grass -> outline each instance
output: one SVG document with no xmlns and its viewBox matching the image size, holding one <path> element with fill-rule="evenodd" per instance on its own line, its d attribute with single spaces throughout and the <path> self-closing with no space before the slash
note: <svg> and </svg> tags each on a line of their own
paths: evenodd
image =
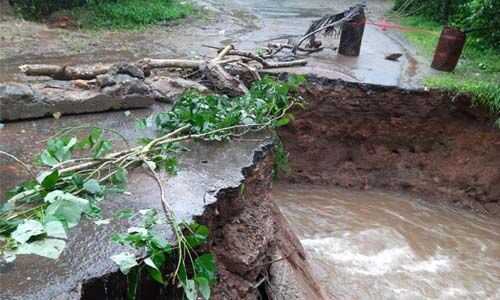
<svg viewBox="0 0 500 300">
<path fill-rule="evenodd" d="M 194 8 L 191 4 L 174 0 L 151 0 L 147 1 L 141 0 L 120 0 L 116 1 L 107 1 L 97 4 L 93 2 L 82 7 L 76 8 L 69 11 L 75 18 L 78 26 L 83 29 L 94 30 L 134 29 L 143 29 L 156 24 L 161 21 L 168 21 L 183 18 L 193 13 Z"/>
<path fill-rule="evenodd" d="M 497 49 L 486 50 L 482 50 L 473 38 L 468 38 L 458 65 L 453 73 L 442 73 L 424 78 L 424 84 L 429 87 L 434 87 L 457 92 L 461 92 L 471 94 L 474 98 L 474 104 L 478 104 L 483 105 L 489 108 L 493 114 L 500 115 L 500 53 Z M 421 17 L 405 17 L 401 19 L 402 25 L 412 27 L 429 30 L 436 34 L 406 31 L 402 34 L 421 51 L 426 56 L 431 59 L 438 42 L 440 33 L 443 26 L 432 21 L 428 21 Z M 500 117 L 495 123 L 500 127 Z"/>
</svg>

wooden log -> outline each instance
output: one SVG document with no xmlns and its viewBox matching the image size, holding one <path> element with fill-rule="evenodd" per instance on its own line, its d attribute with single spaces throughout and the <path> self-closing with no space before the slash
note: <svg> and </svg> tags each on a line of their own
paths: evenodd
<svg viewBox="0 0 500 300">
<path fill-rule="evenodd" d="M 262 65 L 264 69 L 275 68 L 279 68 L 297 66 L 302 66 L 307 64 L 307 60 L 304 59 L 291 61 L 287 62 L 282 62 L 268 61 L 261 57 L 256 55 L 249 51 L 235 50 L 230 50 L 227 55 L 233 55 L 237 56 L 246 57 L 256 61 Z"/>
<path fill-rule="evenodd" d="M 38 64 L 34 64 L 30 65 L 23 65 L 18 67 L 19 71 L 29 76 L 48 76 L 53 77 L 63 73 L 63 66 L 56 65 Z"/>
<path fill-rule="evenodd" d="M 111 65 L 104 65 L 100 64 L 90 65 L 64 66 L 55 65 L 39 64 L 34 64 L 30 65 L 23 65 L 19 67 L 20 72 L 24 73 L 29 76 L 47 76 L 51 77 L 55 79 L 64 80 L 73 80 L 82 79 L 87 80 L 94 79 L 98 75 L 104 74 L 108 71 Z"/>
<path fill-rule="evenodd" d="M 154 59 L 146 58 L 139 61 L 139 65 L 142 65 L 143 67 L 156 68 L 188 68 L 197 69 L 206 61 L 200 60 L 194 60 L 172 59 Z"/>
</svg>

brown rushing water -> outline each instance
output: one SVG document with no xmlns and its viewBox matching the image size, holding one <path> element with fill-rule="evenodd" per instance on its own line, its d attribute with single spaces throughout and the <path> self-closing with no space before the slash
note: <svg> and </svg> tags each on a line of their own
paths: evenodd
<svg viewBox="0 0 500 300">
<path fill-rule="evenodd" d="M 314 272 L 329 296 L 336 299 L 500 299 L 500 219 L 448 207 L 444 204 L 433 204 L 402 194 L 382 192 L 345 190 L 340 188 L 308 185 L 285 185 L 276 185 L 272 190 L 285 216 L 298 235 L 306 251 Z"/>
</svg>

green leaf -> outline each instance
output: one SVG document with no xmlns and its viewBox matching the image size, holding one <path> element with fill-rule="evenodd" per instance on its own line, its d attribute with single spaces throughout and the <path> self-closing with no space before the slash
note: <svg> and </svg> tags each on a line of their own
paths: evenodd
<svg viewBox="0 0 500 300">
<path fill-rule="evenodd" d="M 184 291 L 185 295 L 188 300 L 197 300 L 197 294 L 194 280 L 188 279 L 184 285 L 183 283 Z"/>
<path fill-rule="evenodd" d="M 94 179 L 90 179 L 83 184 L 83 188 L 88 192 L 91 194 L 100 194 L 104 191 L 98 181 Z"/>
<path fill-rule="evenodd" d="M 57 259 L 65 248 L 66 242 L 58 239 L 45 239 L 43 240 L 34 242 L 29 244 L 29 248 L 32 254 L 33 254 L 53 259 Z"/>
<path fill-rule="evenodd" d="M 80 188 L 84 187 L 83 186 L 84 181 L 83 181 L 82 177 L 77 174 L 73 174 L 71 177 L 71 181 L 76 187 Z"/>
<path fill-rule="evenodd" d="M 45 171 L 39 174 L 36 179 L 37 181 L 44 189 L 49 190 L 53 188 L 57 182 L 59 178 L 59 174 L 58 170 L 53 170 L 55 171 Z"/>
<path fill-rule="evenodd" d="M 171 249 L 171 246 L 165 238 L 160 235 L 156 233 L 152 233 L 151 240 L 152 245 L 157 248 L 168 253 L 170 253 Z"/>
<path fill-rule="evenodd" d="M 16 257 L 16 255 L 13 251 L 9 251 L 7 250 L 2 252 L 5 262 L 9 263 L 15 261 Z"/>
<path fill-rule="evenodd" d="M 208 237 L 209 231 L 207 227 L 203 225 L 195 224 L 197 223 L 193 223 L 188 225 L 188 229 L 189 228 L 191 233 L 185 237 L 188 244 L 191 248 L 195 248 L 208 242 Z"/>
<path fill-rule="evenodd" d="M 179 269 L 177 273 L 177 277 L 184 287 L 187 283 L 187 279 L 188 280 L 187 274 L 184 261 L 180 261 L 179 268 Z"/>
<path fill-rule="evenodd" d="M 151 115 L 146 118 L 140 119 L 139 119 L 136 124 L 136 128 L 140 130 L 142 130 L 146 128 L 151 128 L 153 125 L 153 121 L 154 115 Z"/>
<path fill-rule="evenodd" d="M 112 260 L 119 266 L 120 270 L 124 275 L 128 274 L 133 267 L 138 266 L 135 256 L 135 255 L 129 252 L 123 252 L 116 255 L 111 256 L 111 260 Z"/>
<path fill-rule="evenodd" d="M 82 149 L 86 146 L 89 148 L 87 149 L 92 149 L 101 137 L 102 131 L 98 129 L 95 129 L 91 131 L 91 132 L 85 139 L 79 142 L 76 146 L 77 148 Z"/>
<path fill-rule="evenodd" d="M 59 163 L 59 161 L 54 157 L 46 150 L 45 149 L 42 153 L 42 154 L 40 157 L 42 163 L 49 166 L 53 166 Z"/>
<path fill-rule="evenodd" d="M 70 152 L 73 147 L 77 142 L 77 139 L 75 137 L 71 137 L 73 138 L 70 138 L 70 140 L 66 142 L 63 148 L 63 149 L 65 153 Z"/>
<path fill-rule="evenodd" d="M 161 284 L 165 284 L 164 283 L 163 277 L 160 271 L 151 258 L 147 257 L 144 261 L 145 265 L 146 263 L 148 273 L 154 280 Z"/>
<path fill-rule="evenodd" d="M 149 144 L 152 140 L 151 138 L 140 138 L 137 140 L 137 144 L 141 145 L 145 145 Z"/>
<path fill-rule="evenodd" d="M 136 298 L 138 284 L 140 273 L 137 267 L 134 267 L 131 271 L 131 272 L 128 276 L 128 285 L 127 294 L 128 300 L 135 300 Z"/>
<path fill-rule="evenodd" d="M 42 240 L 20 245 L 16 250 L 16 254 L 32 254 L 41 256 L 53 259 L 57 259 L 65 248 L 66 242 L 62 240 L 58 239 L 51 239 L 47 238 Z"/>
<path fill-rule="evenodd" d="M 6 197 L 9 199 L 14 196 L 20 193 L 30 190 L 35 190 L 36 185 L 37 187 L 37 182 L 34 180 L 31 180 L 23 182 L 14 188 L 9 190 L 5 193 Z"/>
<path fill-rule="evenodd" d="M 290 119 L 286 117 L 281 117 L 283 118 L 279 119 L 276 126 L 279 127 L 281 127 L 287 125 L 289 123 Z"/>
<path fill-rule="evenodd" d="M 205 300 L 209 300 L 211 292 L 210 288 L 210 284 L 207 278 L 198 276 L 194 279 L 198 285 L 198 289 L 201 294 Z"/>
<path fill-rule="evenodd" d="M 73 148 L 78 140 L 74 137 L 67 138 L 52 140 L 48 140 L 48 146 L 42 153 L 40 159 L 42 163 L 49 166 L 53 166 L 61 162 L 68 161 L 71 157 Z"/>
<path fill-rule="evenodd" d="M 145 160 L 147 161 L 144 161 L 143 167 L 149 170 L 153 170 L 152 171 L 156 170 L 157 166 L 155 162 L 149 160 Z"/>
<path fill-rule="evenodd" d="M 0 203 L 0 214 L 6 212 L 11 211 L 15 209 L 15 205 L 9 202 L 5 202 L 7 203 Z"/>
<path fill-rule="evenodd" d="M 245 125 L 253 125 L 255 124 L 255 120 L 253 118 L 247 117 L 243 119 L 242 122 Z"/>
<path fill-rule="evenodd" d="M 118 194 L 122 194 L 126 192 L 127 192 L 127 187 L 123 185 L 113 185 L 111 186 L 104 186 L 104 195 Z"/>
<path fill-rule="evenodd" d="M 51 203 L 47 208 L 45 213 L 47 222 L 54 221 L 59 221 L 64 220 L 69 228 L 73 227 L 79 223 L 81 218 L 81 214 L 88 211 L 90 207 L 89 201 L 85 199 L 77 197 L 71 194 L 58 190 L 46 194 L 45 201 Z"/>
<path fill-rule="evenodd" d="M 49 221 L 51 222 L 47 222 L 44 226 L 44 229 L 48 236 L 54 237 L 55 238 L 59 238 L 66 239 L 67 237 L 66 231 L 63 224 L 59 221 Z"/>
<path fill-rule="evenodd" d="M 113 181 L 119 183 L 126 183 L 128 179 L 128 173 L 126 169 L 122 168 L 118 168 L 113 176 Z"/>
<path fill-rule="evenodd" d="M 151 253 L 150 257 L 156 266 L 158 266 L 159 269 L 161 269 L 166 259 L 166 257 L 163 251 L 164 250 L 157 250 L 153 249 L 151 252 Z"/>
<path fill-rule="evenodd" d="M 177 170 L 178 160 L 174 157 L 168 157 L 168 158 L 164 160 L 165 171 L 170 174 L 172 175 L 176 175 L 177 174 Z"/>
<path fill-rule="evenodd" d="M 210 284 L 215 284 L 217 281 L 216 266 L 214 256 L 213 254 L 205 254 L 196 258 L 194 262 L 194 267 L 197 275 L 203 277 L 207 278 L 209 280 Z"/>
<path fill-rule="evenodd" d="M 31 237 L 39 235 L 43 233 L 43 225 L 39 222 L 35 220 L 26 220 L 25 222 L 19 225 L 15 231 L 11 233 L 11 237 L 19 243 L 22 244 L 26 243 Z"/>
<path fill-rule="evenodd" d="M 133 217 L 136 214 L 132 211 L 127 209 L 122 209 L 115 211 L 114 216 L 119 219 L 125 218 L 129 219 Z"/>
<path fill-rule="evenodd" d="M 146 228 L 150 228 L 153 225 L 157 223 L 157 211 L 154 209 L 144 209 L 146 210 L 142 210 L 138 211 L 143 215 L 144 220 L 143 220 L 145 229 Z"/>
<path fill-rule="evenodd" d="M 136 233 L 144 237 L 148 235 L 148 230 L 146 228 L 140 227 L 130 227 L 127 231 L 127 233 L 132 234 Z"/>
<path fill-rule="evenodd" d="M 95 148 L 94 153 L 94 158 L 99 158 L 111 152 L 112 148 L 112 147 L 111 143 L 107 140 L 102 140 L 100 141 L 99 141 Z"/>
</svg>

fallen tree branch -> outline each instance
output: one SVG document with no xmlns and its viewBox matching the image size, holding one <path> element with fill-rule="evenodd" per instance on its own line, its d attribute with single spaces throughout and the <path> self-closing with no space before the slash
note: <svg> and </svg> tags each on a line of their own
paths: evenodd
<svg viewBox="0 0 500 300">
<path fill-rule="evenodd" d="M 141 60 L 140 60 L 138 64 L 144 67 L 148 67 L 152 69 L 159 68 L 187 68 L 198 69 L 201 64 L 206 61 L 200 60 L 195 60 L 173 59 L 156 59 L 146 58 Z"/>
<path fill-rule="evenodd" d="M 269 61 L 249 51 L 236 50 L 233 45 L 229 45 L 223 48 L 216 48 L 219 50 L 216 56 L 210 60 L 165 59 L 158 59 L 146 58 L 139 60 L 135 65 L 139 67 L 146 73 L 152 69 L 168 68 L 187 69 L 191 69 L 197 72 L 201 72 L 206 79 L 218 89 L 231 93 L 245 93 L 249 90 L 239 78 L 228 73 L 224 66 L 231 64 L 249 71 L 256 80 L 260 78 L 257 69 L 250 63 L 255 62 L 261 65 L 263 69 L 292 67 L 306 65 L 307 61 L 303 59 L 284 62 Z M 34 64 L 32 65 L 20 65 L 19 70 L 29 76 L 48 76 L 55 79 L 66 80 L 93 79 L 102 74 L 118 72 L 112 65 L 83 65 L 77 66 Z"/>
<path fill-rule="evenodd" d="M 111 67 L 111 65 L 104 65 L 100 64 L 90 65 L 62 66 L 58 65 L 38 64 L 32 64 L 28 65 L 23 65 L 19 67 L 19 71 L 29 76 L 47 76 L 51 77 L 55 79 L 66 80 L 83 79 L 87 80 L 96 78 L 96 76 L 107 73 Z"/>
</svg>

